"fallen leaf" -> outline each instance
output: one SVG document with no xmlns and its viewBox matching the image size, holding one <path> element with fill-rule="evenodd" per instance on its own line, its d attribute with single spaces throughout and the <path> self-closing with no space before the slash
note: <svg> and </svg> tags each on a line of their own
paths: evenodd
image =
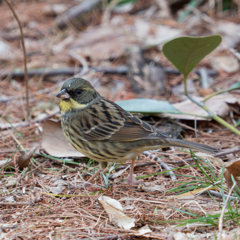
<svg viewBox="0 0 240 240">
<path fill-rule="evenodd" d="M 61 127 L 61 123 L 49 120 L 48 120 L 44 123 L 43 128 L 43 130 L 41 146 L 43 147 L 46 152 L 53 156 L 58 157 L 84 157 L 86 156 L 73 148 L 68 142 L 63 134 Z"/>
<path fill-rule="evenodd" d="M 14 198 L 14 196 L 10 196 L 5 198 L 5 202 L 12 203 L 16 202 Z"/>
<path fill-rule="evenodd" d="M 188 240 L 189 238 L 187 235 L 181 232 L 178 232 L 173 234 L 173 239 L 176 240 Z"/>
<path fill-rule="evenodd" d="M 130 169 L 130 165 L 127 166 L 123 169 L 117 172 L 116 172 L 109 176 L 109 179 L 115 179 L 122 175 L 129 167 Z"/>
<path fill-rule="evenodd" d="M 17 178 L 13 177 L 14 176 L 10 176 L 4 180 L 6 181 L 5 185 L 7 187 L 11 187 L 16 185 L 17 183 Z"/>
<path fill-rule="evenodd" d="M 222 42 L 219 48 L 219 50 L 227 50 L 230 48 L 235 48 L 239 42 L 240 34 L 240 24 L 233 23 L 233 22 L 226 21 L 222 21 L 215 24 L 211 25 L 212 30 L 212 34 L 220 34 L 222 37 Z"/>
<path fill-rule="evenodd" d="M 16 55 L 16 51 L 9 46 L 11 45 L 9 45 L 0 39 L 0 62 L 2 61 L 6 61 L 10 60 L 15 59 Z"/>
<path fill-rule="evenodd" d="M 138 186 L 138 190 L 139 189 L 146 192 L 152 192 L 157 191 L 162 192 L 164 191 L 164 187 L 160 185 L 155 185 L 155 183 L 153 182 L 145 182 L 147 183 L 142 183 Z"/>
<path fill-rule="evenodd" d="M 231 103 L 237 101 L 237 97 L 233 95 L 229 94 L 220 94 L 222 95 L 217 95 L 211 98 L 205 102 L 205 105 L 215 114 L 221 117 L 224 117 L 228 115 L 230 109 L 226 101 Z M 190 113 L 194 115 L 197 115 L 208 116 L 208 115 L 205 110 L 198 106 L 194 103 L 188 99 L 178 103 L 172 105 L 172 106 L 181 112 Z M 198 120 L 207 120 L 206 118 L 198 117 L 193 116 L 185 114 L 173 114 L 163 113 L 165 114 L 160 114 L 161 117 L 168 117 L 177 119 Z M 194 97 L 197 101 L 201 101 L 204 99 L 201 97 Z"/>
<path fill-rule="evenodd" d="M 212 156 L 212 155 L 200 152 L 196 153 L 196 157 L 197 156 L 201 158 L 203 158 L 209 160 L 213 163 L 214 166 L 221 167 L 223 166 L 223 161 L 219 158 Z"/>
<path fill-rule="evenodd" d="M 237 161 L 230 163 L 229 164 L 225 166 L 224 176 L 226 180 L 226 183 L 229 190 L 233 185 L 233 183 L 231 175 L 232 175 L 237 184 L 237 185 L 240 190 L 240 160 L 237 160 Z"/>
<path fill-rule="evenodd" d="M 196 195 L 199 195 L 209 190 L 216 190 L 216 187 L 212 186 L 211 187 L 201 188 L 191 191 L 178 195 L 175 195 L 166 197 L 166 199 L 192 199 L 196 198 Z"/>
<path fill-rule="evenodd" d="M 120 202 L 116 200 L 109 197 L 104 196 L 100 196 L 98 199 L 98 200 L 102 205 L 107 213 L 108 213 L 110 220 L 112 223 L 117 225 L 117 226 L 126 230 L 130 230 L 131 228 L 135 226 L 135 219 L 130 217 L 129 217 L 123 213 L 123 209 Z"/>
<path fill-rule="evenodd" d="M 218 71 L 220 71 L 221 70 L 229 73 L 236 72 L 239 68 L 238 60 L 234 57 L 230 56 L 218 56 L 216 57 L 215 57 L 210 60 L 210 65 L 211 63 L 212 68 Z"/>
<path fill-rule="evenodd" d="M 145 46 L 151 46 L 155 45 L 161 47 L 160 44 L 165 42 L 173 38 L 175 38 L 181 35 L 182 35 L 182 30 L 164 25 L 151 23 L 143 19 L 138 17 L 137 19 L 136 17 L 132 28 L 133 28 L 133 32 L 136 36 L 137 39 L 143 42 Z M 154 29 L 154 31 L 151 30 Z"/>
<path fill-rule="evenodd" d="M 60 185 L 56 187 L 52 187 L 48 186 L 46 187 L 50 190 L 49 191 L 55 194 L 61 194 L 63 191 L 64 190 L 66 189 L 64 186 Z"/>
<path fill-rule="evenodd" d="M 67 6 L 66 4 L 61 4 L 62 3 L 58 4 L 53 4 L 45 5 L 42 9 L 42 14 L 46 16 L 54 16 L 54 17 L 61 14 L 66 11 L 68 7 Z"/>
<path fill-rule="evenodd" d="M 134 235 L 141 236 L 147 233 L 149 233 L 153 231 L 147 226 L 149 225 L 146 225 L 142 227 L 135 232 Z"/>
<path fill-rule="evenodd" d="M 29 151 L 25 153 L 26 152 L 21 153 L 16 159 L 16 163 L 21 171 L 23 169 L 27 167 L 28 167 L 30 160 L 33 156 L 33 154 L 36 148 L 37 148 L 36 146 Z M 15 164 L 13 160 L 12 160 L 8 162 L 8 160 L 1 160 L 0 163 L 0 167 L 4 166 L 4 169 L 7 169 L 9 166 L 14 167 L 15 167 Z"/>
</svg>

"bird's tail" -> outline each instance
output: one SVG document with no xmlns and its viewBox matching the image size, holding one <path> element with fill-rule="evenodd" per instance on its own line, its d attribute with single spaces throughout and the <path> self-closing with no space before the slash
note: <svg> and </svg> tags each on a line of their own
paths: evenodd
<svg viewBox="0 0 240 240">
<path fill-rule="evenodd" d="M 168 138 L 167 140 L 169 140 L 166 142 L 169 142 L 169 146 L 181 147 L 185 148 L 201 150 L 214 153 L 214 152 L 218 152 L 219 150 L 215 148 L 205 145 L 196 143 L 183 140 L 177 139 L 172 139 Z"/>
</svg>

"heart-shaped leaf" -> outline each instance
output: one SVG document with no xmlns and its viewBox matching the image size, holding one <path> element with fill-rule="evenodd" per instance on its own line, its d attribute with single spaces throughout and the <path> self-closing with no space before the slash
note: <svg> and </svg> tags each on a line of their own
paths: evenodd
<svg viewBox="0 0 240 240">
<path fill-rule="evenodd" d="M 184 75 L 184 79 L 187 79 L 188 74 L 192 71 L 195 66 L 207 55 L 213 51 L 217 47 L 218 47 L 222 40 L 222 37 L 219 35 L 211 35 L 213 36 L 201 37 L 190 37 L 186 36 L 173 39 L 166 43 L 164 45 L 162 50 L 164 54 L 173 65 Z"/>
</svg>

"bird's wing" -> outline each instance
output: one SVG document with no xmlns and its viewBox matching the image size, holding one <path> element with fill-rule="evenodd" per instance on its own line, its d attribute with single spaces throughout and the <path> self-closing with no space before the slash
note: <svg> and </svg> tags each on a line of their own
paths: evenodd
<svg viewBox="0 0 240 240">
<path fill-rule="evenodd" d="M 72 123 L 77 132 L 80 126 L 81 132 L 81 136 L 84 140 L 91 141 L 110 141 L 114 142 L 123 141 L 133 141 L 141 139 L 149 139 L 168 138 L 164 134 L 154 127 L 136 117 L 133 116 L 114 103 L 109 101 L 105 99 L 101 99 L 82 111 L 79 112 L 77 119 L 75 117 Z"/>
</svg>

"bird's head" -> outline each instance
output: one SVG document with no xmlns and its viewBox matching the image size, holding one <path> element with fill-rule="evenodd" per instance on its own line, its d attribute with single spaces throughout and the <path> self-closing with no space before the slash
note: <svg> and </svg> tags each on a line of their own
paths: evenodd
<svg viewBox="0 0 240 240">
<path fill-rule="evenodd" d="M 89 82 L 81 78 L 74 78 L 67 80 L 63 85 L 60 92 L 56 95 L 57 97 L 61 98 L 60 104 L 59 105 L 62 113 L 64 113 L 70 111 L 76 111 L 85 107 L 86 105 L 99 96 L 99 94 L 93 87 Z"/>
</svg>

